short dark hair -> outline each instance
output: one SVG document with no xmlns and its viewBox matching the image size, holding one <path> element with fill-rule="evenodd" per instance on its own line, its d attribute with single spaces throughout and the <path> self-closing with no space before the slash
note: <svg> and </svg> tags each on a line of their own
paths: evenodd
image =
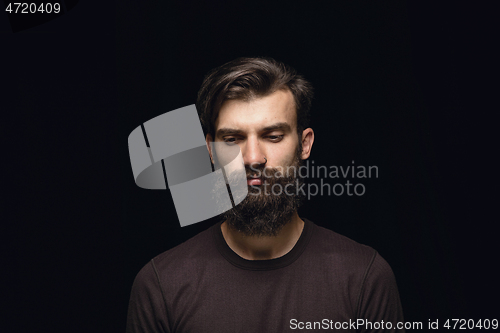
<svg viewBox="0 0 500 333">
<path fill-rule="evenodd" d="M 297 117 L 297 131 L 299 135 L 299 142 L 303 130 L 309 126 L 309 116 L 313 91 L 312 85 L 292 68 L 271 58 L 260 57 L 248 58 L 238 58 L 212 70 L 205 77 L 197 97 L 196 107 L 205 133 L 215 138 L 215 131 L 214 124 L 223 103 L 227 100 L 242 100 L 249 101 L 258 97 L 265 97 L 279 90 L 288 90 L 294 95 Z"/>
</svg>

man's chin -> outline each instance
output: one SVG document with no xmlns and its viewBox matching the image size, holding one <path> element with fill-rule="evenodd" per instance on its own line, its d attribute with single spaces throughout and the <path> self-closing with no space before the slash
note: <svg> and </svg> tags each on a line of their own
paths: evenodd
<svg viewBox="0 0 500 333">
<path fill-rule="evenodd" d="M 224 213 L 224 217 L 230 227 L 246 236 L 277 236 L 284 226 L 290 222 L 293 215 L 297 209 L 296 205 L 276 205 L 276 202 L 268 202 L 257 197 L 254 202 L 249 195 L 245 200 L 229 211 Z"/>
<path fill-rule="evenodd" d="M 302 178 L 293 176 L 283 177 L 270 177 L 263 179 L 261 184 L 249 184 L 247 196 L 237 205 L 227 212 L 223 213 L 223 217 L 231 228 L 247 236 L 277 236 L 284 226 L 290 222 L 292 217 L 300 205 L 303 199 L 303 195 L 298 190 L 302 183 Z M 276 174 L 276 170 L 270 169 L 272 174 Z M 276 190 L 274 186 L 277 186 L 280 190 Z M 282 190 L 287 188 L 289 191 Z"/>
<path fill-rule="evenodd" d="M 252 221 L 238 220 L 231 218 L 226 220 L 230 228 L 248 237 L 276 237 L 286 224 L 290 223 L 291 217 L 287 220 L 283 220 L 284 223 L 273 224 L 265 220 L 258 217 Z"/>
</svg>

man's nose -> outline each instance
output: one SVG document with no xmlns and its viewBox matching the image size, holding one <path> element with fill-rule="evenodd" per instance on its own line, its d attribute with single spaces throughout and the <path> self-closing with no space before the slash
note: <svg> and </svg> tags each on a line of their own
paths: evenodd
<svg viewBox="0 0 500 333">
<path fill-rule="evenodd" d="M 245 165 L 252 166 L 259 166 L 264 165 L 267 161 L 264 151 L 260 145 L 257 139 L 248 139 L 246 144 L 242 152 Z"/>
</svg>

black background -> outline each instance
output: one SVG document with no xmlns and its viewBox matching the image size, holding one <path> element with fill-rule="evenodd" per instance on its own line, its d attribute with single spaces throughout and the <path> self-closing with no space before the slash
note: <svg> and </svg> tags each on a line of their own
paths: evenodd
<svg viewBox="0 0 500 333">
<path fill-rule="evenodd" d="M 322 5 L 303 2 L 158 3 L 150 1 L 91 4 L 82 0 L 72 10 L 51 22 L 13 34 L 6 19 L 2 21 L 4 94 L 2 111 L 5 219 L 2 223 L 4 273 L 8 278 L 3 319 L 9 332 L 47 331 L 54 332 L 124 332 L 130 286 L 139 269 L 154 256 L 182 242 L 215 223 L 213 219 L 180 229 L 169 191 L 148 191 L 135 186 L 128 157 L 127 136 L 134 128 L 159 114 L 194 103 L 201 82 L 207 70 L 240 56 L 271 56 L 292 66 L 312 82 L 316 90 L 311 124 L 316 136 L 311 158 L 318 165 L 377 165 L 380 178 L 363 181 L 367 190 L 365 196 L 316 196 L 299 211 L 299 215 L 378 250 L 394 269 L 407 322 L 454 318 L 498 318 L 497 184 L 496 180 L 498 91 L 495 52 L 498 37 L 494 2 L 379 2 L 337 1 Z"/>
</svg>

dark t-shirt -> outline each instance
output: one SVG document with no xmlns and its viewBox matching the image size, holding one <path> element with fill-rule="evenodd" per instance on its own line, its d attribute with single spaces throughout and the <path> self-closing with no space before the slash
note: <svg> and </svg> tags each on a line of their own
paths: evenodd
<svg viewBox="0 0 500 333">
<path fill-rule="evenodd" d="M 133 284 L 129 306 L 127 325 L 127 333 L 178 332 L 209 333 L 264 332 L 290 332 L 303 331 L 312 332 L 337 331 L 341 328 L 346 332 L 404 332 L 396 329 L 398 322 L 403 322 L 403 315 L 394 275 L 388 264 L 375 250 L 304 219 L 305 223 L 301 236 L 291 251 L 279 258 L 268 260 L 245 260 L 229 248 L 223 237 L 219 223 L 200 233 L 184 243 L 157 256 L 141 269 Z"/>
</svg>

